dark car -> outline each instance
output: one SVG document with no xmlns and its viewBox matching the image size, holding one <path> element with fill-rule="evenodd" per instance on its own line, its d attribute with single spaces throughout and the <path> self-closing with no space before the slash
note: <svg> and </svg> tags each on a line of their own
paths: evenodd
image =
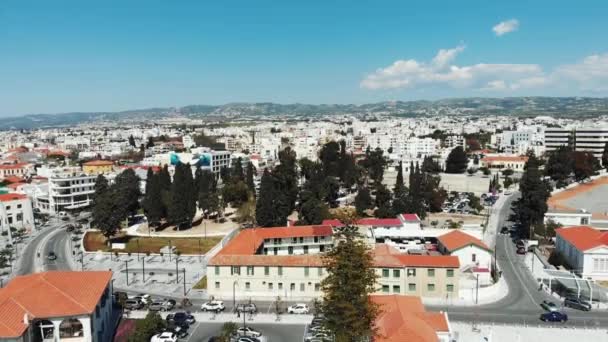
<svg viewBox="0 0 608 342">
<path fill-rule="evenodd" d="M 590 311 L 591 309 L 591 304 L 579 298 L 573 297 L 567 297 L 564 301 L 564 306 L 569 307 L 580 310 L 586 311 Z"/>
<path fill-rule="evenodd" d="M 521 255 L 526 254 L 526 249 L 523 247 L 518 247 L 516 251 L 516 253 Z"/>
<path fill-rule="evenodd" d="M 510 234 L 509 233 L 509 228 L 507 226 L 503 226 L 501 229 L 500 233 L 504 235 Z"/>
<path fill-rule="evenodd" d="M 257 308 L 255 304 L 251 303 L 247 303 L 249 304 L 238 304 L 236 308 L 237 313 L 238 312 L 245 313 L 255 313 L 257 312 Z"/>
<path fill-rule="evenodd" d="M 569 319 L 568 318 L 567 314 L 561 312 L 555 311 L 551 312 L 547 312 L 540 315 L 540 319 L 543 321 L 548 322 L 565 322 Z"/>
<path fill-rule="evenodd" d="M 181 326 L 185 323 L 190 325 L 196 322 L 195 317 L 189 313 L 183 312 L 175 312 L 177 313 L 167 315 L 166 320 L 171 323 L 173 323 L 176 325 Z"/>
<path fill-rule="evenodd" d="M 51 251 L 51 252 L 48 253 L 47 258 L 48 260 L 52 261 L 57 259 L 57 257 L 55 253 Z"/>
</svg>

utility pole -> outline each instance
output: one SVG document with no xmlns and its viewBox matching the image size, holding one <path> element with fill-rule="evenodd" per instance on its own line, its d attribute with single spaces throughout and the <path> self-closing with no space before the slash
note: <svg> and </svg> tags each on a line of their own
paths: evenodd
<svg viewBox="0 0 608 342">
<path fill-rule="evenodd" d="M 142 280 L 144 284 L 145 282 L 145 258 L 142 258 Z"/>
<path fill-rule="evenodd" d="M 184 296 L 186 296 L 186 271 L 184 267 L 183 269 L 183 286 Z"/>
<path fill-rule="evenodd" d="M 198 241 L 199 249 L 199 262 L 202 262 L 202 256 L 201 241 L 199 237 Z"/>
<path fill-rule="evenodd" d="M 137 244 L 137 257 L 139 262 L 140 256 L 140 252 L 141 254 L 140 248 L 140 244 L 139 239 L 136 240 Z"/>
<path fill-rule="evenodd" d="M 126 274 L 126 278 L 127 286 L 129 285 L 129 281 L 128 274 L 129 274 L 128 267 L 128 260 L 125 260 L 126 269 L 125 274 Z"/>
<path fill-rule="evenodd" d="M 179 282 L 179 275 L 178 264 L 179 260 L 176 256 L 175 260 L 176 262 L 176 284 L 180 283 Z"/>
<path fill-rule="evenodd" d="M 171 240 L 169 240 L 169 261 L 171 261 L 172 248 L 171 244 Z"/>
<path fill-rule="evenodd" d="M 479 282 L 479 274 L 477 274 L 476 277 L 476 304 L 478 304 L 478 298 Z"/>
</svg>

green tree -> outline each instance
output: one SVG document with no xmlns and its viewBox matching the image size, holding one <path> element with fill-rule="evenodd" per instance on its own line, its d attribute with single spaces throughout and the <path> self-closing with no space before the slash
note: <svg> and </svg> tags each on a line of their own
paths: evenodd
<svg viewBox="0 0 608 342">
<path fill-rule="evenodd" d="M 135 139 L 134 139 L 133 135 L 130 135 L 128 139 L 129 145 L 134 148 L 136 147 Z"/>
<path fill-rule="evenodd" d="M 159 223 L 163 217 L 164 208 L 162 201 L 162 192 L 160 182 L 160 175 L 152 173 L 152 175 L 148 175 L 146 184 L 147 190 L 143 202 L 144 211 L 147 217 L 147 219 L 150 225 L 155 225 Z"/>
<path fill-rule="evenodd" d="M 239 181 L 245 181 L 245 176 L 244 171 L 242 165 L 242 158 L 240 157 L 239 156 L 233 164 L 231 172 L 232 174 L 232 179 L 235 183 Z"/>
<path fill-rule="evenodd" d="M 222 325 L 221 332 L 221 336 L 222 342 L 230 342 L 230 338 L 236 334 L 238 329 L 238 325 L 236 323 L 232 322 L 227 322 Z"/>
<path fill-rule="evenodd" d="M 171 200 L 168 209 L 168 221 L 173 224 L 180 226 L 185 225 L 190 225 L 195 213 L 195 203 L 192 203 L 192 191 L 194 191 L 194 183 L 190 166 L 179 162 L 175 167 L 174 181 L 172 183 L 170 195 Z"/>
<path fill-rule="evenodd" d="M 366 151 L 365 159 L 361 161 L 362 166 L 366 169 L 369 177 L 374 183 L 374 184 L 378 184 L 382 182 L 385 168 L 387 164 L 387 161 L 383 154 L 383 149 L 377 148 L 373 151 L 368 148 Z"/>
<path fill-rule="evenodd" d="M 149 342 L 153 336 L 161 331 L 168 326 L 165 320 L 163 320 L 159 313 L 154 311 L 149 311 L 145 318 L 140 320 L 136 320 L 135 329 L 128 339 L 129 342 Z"/>
<path fill-rule="evenodd" d="M 140 186 L 140 179 L 131 168 L 128 168 L 116 176 L 114 184 L 116 188 L 116 198 L 120 207 L 124 212 L 124 217 L 135 215 L 139 207 L 139 199 L 141 195 Z"/>
<path fill-rule="evenodd" d="M 602 165 L 602 166 L 608 170 L 608 142 L 607 142 L 604 147 L 604 148 L 601 159 Z"/>
<path fill-rule="evenodd" d="M 441 168 L 438 162 L 437 162 L 430 156 L 425 156 L 421 167 L 422 172 L 435 174 L 441 172 Z"/>
<path fill-rule="evenodd" d="M 255 197 L 256 193 L 254 178 L 255 176 L 256 170 L 253 164 L 254 163 L 249 162 L 247 166 L 246 173 L 246 183 L 249 190 L 251 194 Z"/>
<path fill-rule="evenodd" d="M 369 191 L 367 187 L 360 187 L 356 196 L 355 197 L 355 207 L 358 215 L 363 215 L 367 209 L 373 209 L 374 203 Z"/>
<path fill-rule="evenodd" d="M 319 153 L 319 159 L 323 166 L 323 170 L 326 177 L 338 177 L 341 175 L 340 146 L 336 141 L 331 141 L 323 145 Z"/>
<path fill-rule="evenodd" d="M 574 171 L 573 151 L 568 146 L 560 146 L 554 151 L 550 152 L 545 167 L 545 174 L 551 178 L 552 180 L 556 182 L 556 187 L 560 188 L 568 185 L 568 180 Z"/>
<path fill-rule="evenodd" d="M 407 190 L 404 184 L 403 173 L 403 166 L 401 160 L 397 168 L 397 173 L 396 182 L 393 190 L 394 198 L 392 204 L 393 208 L 392 209 L 393 214 L 398 214 L 405 213 L 408 209 Z"/>
<path fill-rule="evenodd" d="M 280 226 L 284 226 L 287 221 L 287 217 L 290 212 L 290 206 L 287 198 L 281 188 L 284 184 L 273 175 L 265 168 L 260 185 L 260 192 L 256 204 L 256 220 L 259 226 L 265 227 Z"/>
<path fill-rule="evenodd" d="M 153 137 L 148 137 L 147 143 L 146 144 L 146 148 L 149 148 L 154 147 L 154 141 Z"/>
<path fill-rule="evenodd" d="M 272 173 L 275 192 L 280 196 L 280 202 L 286 204 L 285 206 L 281 205 L 278 209 L 281 210 L 280 215 L 287 217 L 294 209 L 296 200 L 298 196 L 298 183 L 296 154 L 289 146 L 278 153 L 279 164 L 274 168 Z"/>
<path fill-rule="evenodd" d="M 466 154 L 461 146 L 457 146 L 451 151 L 446 160 L 446 173 L 453 173 L 453 174 L 465 172 L 468 164 L 468 158 Z"/>
<path fill-rule="evenodd" d="M 394 216 L 392 209 L 392 196 L 390 191 L 384 185 L 380 183 L 380 184 L 376 185 L 376 191 L 375 204 L 377 208 L 375 212 L 375 217 L 385 218 L 389 218 Z"/>
<path fill-rule="evenodd" d="M 530 155 L 519 183 L 520 187 L 521 197 L 513 203 L 513 219 L 521 223 L 522 235 L 532 237 L 531 229 L 534 225 L 542 223 L 544 219 L 544 215 L 548 209 L 547 205 L 547 201 L 550 196 L 551 190 L 551 186 L 545 181 L 539 168 L 539 161 L 534 155 Z"/>
<path fill-rule="evenodd" d="M 329 213 L 326 204 L 321 201 L 315 197 L 313 195 L 301 205 L 299 213 L 299 219 L 297 223 L 299 225 L 317 225 L 321 224 L 323 220 L 329 217 Z"/>
<path fill-rule="evenodd" d="M 374 323 L 381 309 L 369 300 L 369 296 L 376 291 L 376 285 L 377 275 L 374 268 L 373 255 L 363 240 L 357 234 L 357 228 L 352 225 L 353 220 L 347 220 L 343 218 L 341 220 L 346 226 L 337 230 L 338 244 L 323 256 L 323 262 L 327 272 L 326 278 L 322 280 L 323 300 L 321 308 L 326 320 L 325 326 L 334 334 L 337 342 L 363 341 L 376 335 Z"/>
<path fill-rule="evenodd" d="M 595 172 L 597 161 L 594 155 L 589 152 L 585 152 L 577 151 L 573 153 L 574 167 L 573 166 L 574 175 L 575 179 L 580 182 L 585 180 L 591 177 Z"/>
<path fill-rule="evenodd" d="M 96 182 L 94 187 L 93 204 L 94 205 L 97 198 L 102 196 L 103 195 L 107 192 L 109 188 L 109 184 L 107 179 L 106 179 L 104 175 L 100 174 L 96 177 Z"/>
<path fill-rule="evenodd" d="M 154 172 L 152 168 L 151 167 L 147 169 L 145 188 L 145 192 L 146 194 L 150 191 L 151 181 L 152 177 L 154 176 Z"/>
<path fill-rule="evenodd" d="M 255 210 L 256 208 L 256 199 L 251 194 L 247 201 L 242 204 L 236 211 L 236 215 L 238 222 L 255 224 L 256 220 Z"/>
<path fill-rule="evenodd" d="M 117 233 L 120 229 L 121 222 L 125 219 L 125 208 L 121 207 L 118 197 L 116 187 L 113 186 L 102 194 L 96 198 L 92 213 L 92 219 L 93 223 L 100 231 L 104 237 L 108 240 Z"/>
<path fill-rule="evenodd" d="M 250 194 L 249 189 L 243 180 L 239 180 L 235 182 L 230 182 L 224 185 L 222 189 L 222 196 L 224 200 L 227 204 L 230 203 L 234 207 L 238 207 L 242 204 L 248 200 Z"/>
</svg>

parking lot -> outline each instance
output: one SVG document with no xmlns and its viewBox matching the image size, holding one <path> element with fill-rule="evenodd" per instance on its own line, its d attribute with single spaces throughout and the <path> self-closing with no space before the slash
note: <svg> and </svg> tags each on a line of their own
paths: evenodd
<svg viewBox="0 0 608 342">
<path fill-rule="evenodd" d="M 303 341 L 306 325 L 293 325 L 283 324 L 261 323 L 246 324 L 263 334 L 259 339 L 263 342 Z M 179 340 L 185 342 L 207 342 L 211 337 L 219 335 L 223 324 L 222 322 L 196 322 L 190 329 L 190 334 L 187 338 Z"/>
</svg>

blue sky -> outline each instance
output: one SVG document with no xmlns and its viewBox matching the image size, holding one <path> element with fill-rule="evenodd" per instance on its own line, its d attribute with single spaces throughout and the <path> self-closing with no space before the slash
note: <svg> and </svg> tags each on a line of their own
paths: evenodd
<svg viewBox="0 0 608 342">
<path fill-rule="evenodd" d="M 0 3 L 0 115 L 81 111 L 109 111 L 160 106 L 238 102 L 362 103 L 389 100 L 431 99 L 466 96 L 573 95 L 608 96 L 608 1 L 328 1 L 96 1 L 51 1 L 5 0 Z M 501 36 L 492 29 L 503 22 Z"/>
</svg>

